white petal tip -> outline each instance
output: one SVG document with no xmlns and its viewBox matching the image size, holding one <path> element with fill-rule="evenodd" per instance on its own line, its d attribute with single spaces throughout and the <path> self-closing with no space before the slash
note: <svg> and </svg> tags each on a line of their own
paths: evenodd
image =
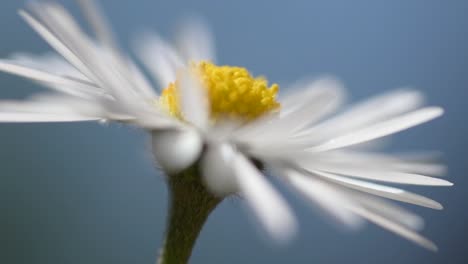
<svg viewBox="0 0 468 264">
<path fill-rule="evenodd" d="M 287 223 L 281 226 L 276 228 L 278 229 L 273 233 L 272 232 L 272 237 L 276 242 L 281 244 L 290 242 L 296 235 L 297 233 L 297 226 L 295 222 L 291 223 Z"/>
<path fill-rule="evenodd" d="M 432 113 L 433 118 L 436 118 L 443 115 L 445 111 L 444 110 L 442 107 L 431 107 Z"/>
<path fill-rule="evenodd" d="M 434 185 L 441 186 L 451 186 L 455 185 L 453 183 L 446 180 L 435 178 L 437 181 L 434 181 Z"/>
<path fill-rule="evenodd" d="M 429 241 L 426 244 L 422 245 L 424 247 L 429 250 L 433 251 L 434 252 L 438 252 L 438 248 L 437 245 L 436 245 L 433 243 Z"/>
</svg>

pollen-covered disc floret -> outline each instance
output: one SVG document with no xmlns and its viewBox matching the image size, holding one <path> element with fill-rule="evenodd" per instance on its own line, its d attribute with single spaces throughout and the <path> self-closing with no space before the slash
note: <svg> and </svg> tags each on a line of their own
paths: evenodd
<svg viewBox="0 0 468 264">
<path fill-rule="evenodd" d="M 192 63 L 191 68 L 200 78 L 202 84 L 207 93 L 210 109 L 211 120 L 215 121 L 221 117 L 225 117 L 236 118 L 247 121 L 252 120 L 266 113 L 280 109 L 280 104 L 276 100 L 276 96 L 279 89 L 277 84 L 268 85 L 268 81 L 262 77 L 252 77 L 247 69 L 241 67 L 225 66 L 218 66 L 212 63 L 205 61 L 197 63 Z M 162 91 L 160 102 L 167 110 L 170 114 L 183 120 L 178 97 L 178 82 L 177 80 Z"/>
</svg>

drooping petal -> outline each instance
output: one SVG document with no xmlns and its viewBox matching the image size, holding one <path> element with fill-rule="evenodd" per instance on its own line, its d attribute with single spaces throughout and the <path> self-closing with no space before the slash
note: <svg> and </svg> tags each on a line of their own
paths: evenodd
<svg viewBox="0 0 468 264">
<path fill-rule="evenodd" d="M 351 221 L 350 223 L 359 223 L 355 217 L 361 217 L 387 229 L 405 238 L 431 250 L 435 250 L 436 246 L 430 241 L 413 231 L 422 228 L 423 222 L 420 217 L 401 208 L 379 199 L 366 194 L 357 192 L 339 185 L 316 178 L 304 175 L 297 171 L 292 169 L 282 170 L 287 173 L 283 175 L 287 181 L 301 192 L 312 200 L 319 203 L 321 207 L 334 214 L 337 219 Z"/>
<path fill-rule="evenodd" d="M 315 178 L 303 175 L 296 171 L 289 169 L 282 169 L 280 172 L 289 184 L 321 208 L 336 220 L 344 224 L 348 227 L 355 228 L 360 226 L 361 222 L 359 218 L 355 216 L 352 212 L 346 209 L 345 205 L 353 202 L 345 195 L 337 191 L 325 182 Z"/>
<path fill-rule="evenodd" d="M 234 172 L 238 183 L 240 195 L 241 195 L 246 199 L 247 204 L 265 229 L 272 237 L 280 241 L 289 239 L 296 232 L 296 223 L 295 218 L 288 205 L 276 190 L 268 182 L 265 177 L 255 167 L 255 166 L 242 155 L 237 155 L 233 163 Z"/>
</svg>

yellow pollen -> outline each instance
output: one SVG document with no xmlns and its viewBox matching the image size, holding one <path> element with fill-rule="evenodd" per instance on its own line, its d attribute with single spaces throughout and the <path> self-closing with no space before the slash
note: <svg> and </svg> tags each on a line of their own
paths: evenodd
<svg viewBox="0 0 468 264">
<path fill-rule="evenodd" d="M 193 71 L 198 75 L 203 86 L 206 89 L 209 101 L 211 119 L 215 121 L 222 117 L 236 118 L 247 121 L 250 121 L 266 113 L 280 109 L 280 104 L 276 100 L 276 96 L 279 89 L 278 84 L 272 84 L 269 88 L 267 79 L 260 77 L 252 77 L 247 69 L 241 67 L 223 66 L 218 66 L 206 61 L 191 64 Z M 178 81 L 176 80 L 163 90 L 159 100 L 162 106 L 172 115 L 183 120 L 178 97 Z"/>
</svg>

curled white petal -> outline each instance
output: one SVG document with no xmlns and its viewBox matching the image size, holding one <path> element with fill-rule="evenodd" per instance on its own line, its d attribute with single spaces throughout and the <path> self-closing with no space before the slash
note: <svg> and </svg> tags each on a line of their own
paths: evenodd
<svg viewBox="0 0 468 264">
<path fill-rule="evenodd" d="M 165 130 L 161 131 L 155 131 L 152 135 L 152 146 L 154 155 L 160 166 L 166 171 L 170 173 L 176 173 L 190 166 L 198 159 L 201 152 L 203 143 L 198 133 L 192 130 L 186 130 L 182 131 L 178 130 Z"/>
<path fill-rule="evenodd" d="M 208 146 L 206 152 L 205 152 L 201 161 L 203 178 L 206 185 L 211 192 L 222 197 L 229 195 L 238 191 L 236 178 L 231 167 L 235 157 L 235 153 L 231 146 L 227 144 L 213 144 Z"/>
</svg>

